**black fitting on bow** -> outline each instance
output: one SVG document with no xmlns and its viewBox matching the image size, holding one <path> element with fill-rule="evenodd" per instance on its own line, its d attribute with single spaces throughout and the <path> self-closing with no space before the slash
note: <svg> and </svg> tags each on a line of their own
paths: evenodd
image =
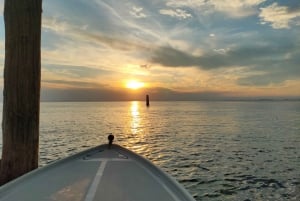
<svg viewBox="0 0 300 201">
<path fill-rule="evenodd" d="M 111 145 L 112 146 L 114 138 L 114 135 L 110 134 L 108 137 L 109 145 L 108 143 L 110 149 Z"/>
</svg>

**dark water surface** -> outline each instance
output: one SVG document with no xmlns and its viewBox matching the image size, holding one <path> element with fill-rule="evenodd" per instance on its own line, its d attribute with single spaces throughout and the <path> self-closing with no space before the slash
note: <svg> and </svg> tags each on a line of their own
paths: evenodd
<svg viewBox="0 0 300 201">
<path fill-rule="evenodd" d="M 41 117 L 40 164 L 44 165 L 50 162 L 70 155 L 99 144 L 106 143 L 107 133 L 113 133 L 116 138 L 116 142 L 144 156 L 173 176 L 188 189 L 191 194 L 198 200 L 287 200 L 300 200 L 300 102 L 266 102 L 152 102 L 150 108 L 146 107 L 144 102 L 117 102 L 69 103 L 41 103 Z"/>
</svg>

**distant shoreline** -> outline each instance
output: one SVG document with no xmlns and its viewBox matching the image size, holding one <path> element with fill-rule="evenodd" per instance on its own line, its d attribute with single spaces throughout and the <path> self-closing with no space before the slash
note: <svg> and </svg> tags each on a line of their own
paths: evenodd
<svg viewBox="0 0 300 201">
<path fill-rule="evenodd" d="M 223 99 L 217 100 L 213 99 L 215 100 L 153 100 L 150 102 L 299 102 L 300 100 L 300 99 Z M 130 102 L 132 101 L 145 102 L 145 100 L 43 100 L 40 102 Z"/>
<path fill-rule="evenodd" d="M 260 98 L 254 99 L 256 98 L 251 99 L 251 98 L 248 99 L 244 98 L 246 99 L 239 98 L 241 99 L 235 98 L 237 99 L 232 98 L 234 99 L 208 99 L 190 100 L 186 99 L 179 100 L 181 99 L 176 100 L 162 99 L 156 99 L 151 100 L 150 98 L 150 102 L 299 102 L 300 100 L 300 98 L 281 98 L 283 99 L 277 98 L 279 99 L 273 98 L 275 99 L 269 98 Z M 60 100 L 58 99 L 54 99 L 52 100 L 43 100 L 39 101 L 42 103 L 43 102 L 130 102 L 132 101 L 145 102 L 145 100 L 138 99 L 126 100 L 108 100 L 110 99 L 104 100 L 87 100 L 89 99 L 83 100 L 71 100 L 65 99 Z M 0 104 L 2 104 L 4 100 L 0 100 Z"/>
</svg>

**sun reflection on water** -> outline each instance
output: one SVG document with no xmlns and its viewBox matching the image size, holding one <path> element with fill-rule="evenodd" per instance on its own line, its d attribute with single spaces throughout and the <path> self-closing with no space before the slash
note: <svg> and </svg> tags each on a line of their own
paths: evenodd
<svg viewBox="0 0 300 201">
<path fill-rule="evenodd" d="M 151 153 L 149 149 L 148 142 L 147 138 L 148 140 L 147 128 L 145 131 L 145 127 L 147 123 L 147 121 L 145 121 L 145 111 L 142 107 L 142 102 L 136 101 L 132 101 L 130 104 L 129 109 L 130 115 L 130 119 L 128 120 L 130 128 L 130 137 L 126 139 L 127 144 L 125 145 L 132 150 L 141 154 L 146 155 L 145 153 Z"/>
<path fill-rule="evenodd" d="M 130 109 L 131 115 L 131 130 L 132 134 L 138 134 L 140 125 L 141 123 L 140 113 L 139 108 L 140 110 L 139 106 L 140 108 L 139 102 L 135 101 L 133 101 L 132 100 Z"/>
</svg>

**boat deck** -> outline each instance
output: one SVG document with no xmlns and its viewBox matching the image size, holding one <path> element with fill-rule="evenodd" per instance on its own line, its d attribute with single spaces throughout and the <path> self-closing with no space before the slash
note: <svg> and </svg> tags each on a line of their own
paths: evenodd
<svg viewBox="0 0 300 201">
<path fill-rule="evenodd" d="M 19 200 L 26 201 L 112 201 L 148 201 L 159 200 L 168 201 L 193 200 L 193 198 L 175 181 L 155 166 L 145 159 L 117 145 L 113 145 L 110 150 L 106 144 L 73 156 L 32 172 L 0 188 L 0 201 L 15 201 Z"/>
</svg>

